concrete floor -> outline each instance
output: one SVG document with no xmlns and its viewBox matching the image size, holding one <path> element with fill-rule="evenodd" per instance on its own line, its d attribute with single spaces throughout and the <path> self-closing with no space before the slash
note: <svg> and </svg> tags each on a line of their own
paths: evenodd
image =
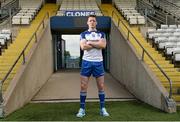
<svg viewBox="0 0 180 122">
<path fill-rule="evenodd" d="M 60 71 L 62 72 L 57 72 L 52 75 L 51 77 L 41 89 L 35 96 L 32 100 L 32 102 L 37 102 L 64 101 L 68 102 L 68 101 L 72 102 L 73 101 L 79 101 L 80 82 L 80 78 L 79 71 Z M 115 100 L 121 101 L 124 100 L 131 100 L 135 99 L 134 96 L 129 93 L 119 82 L 112 78 L 112 76 L 108 73 L 106 73 L 105 78 L 105 86 L 106 100 L 112 101 Z M 87 100 L 91 101 L 95 101 L 98 100 L 98 92 L 96 82 L 94 78 L 92 77 L 90 78 L 87 96 Z"/>
</svg>

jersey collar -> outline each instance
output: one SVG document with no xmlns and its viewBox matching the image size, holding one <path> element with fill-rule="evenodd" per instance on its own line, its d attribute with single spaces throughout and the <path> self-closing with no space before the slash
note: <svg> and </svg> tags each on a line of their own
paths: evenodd
<svg viewBox="0 0 180 122">
<path fill-rule="evenodd" d="M 98 30 L 96 29 L 88 29 L 89 32 L 96 32 Z"/>
</svg>

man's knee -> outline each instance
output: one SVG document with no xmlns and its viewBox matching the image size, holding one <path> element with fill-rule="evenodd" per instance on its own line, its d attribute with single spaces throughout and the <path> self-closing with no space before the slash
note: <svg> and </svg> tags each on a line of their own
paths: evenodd
<svg viewBox="0 0 180 122">
<path fill-rule="evenodd" d="M 87 83 L 81 82 L 81 89 L 86 90 L 88 86 L 88 84 Z"/>
<path fill-rule="evenodd" d="M 99 90 L 103 91 L 104 89 L 104 83 L 99 83 L 98 86 Z"/>
</svg>

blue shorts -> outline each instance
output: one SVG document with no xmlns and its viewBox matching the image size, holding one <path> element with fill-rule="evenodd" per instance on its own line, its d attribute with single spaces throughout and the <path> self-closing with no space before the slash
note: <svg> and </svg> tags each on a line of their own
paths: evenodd
<svg viewBox="0 0 180 122">
<path fill-rule="evenodd" d="M 83 76 L 90 77 L 92 74 L 94 78 L 95 76 L 96 78 L 104 75 L 104 72 L 103 61 L 99 62 L 94 62 L 83 60 L 82 61 L 81 70 L 80 74 Z"/>
</svg>

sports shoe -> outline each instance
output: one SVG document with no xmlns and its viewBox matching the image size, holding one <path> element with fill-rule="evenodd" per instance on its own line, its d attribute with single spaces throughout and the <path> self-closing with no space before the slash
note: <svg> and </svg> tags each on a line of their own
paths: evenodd
<svg viewBox="0 0 180 122">
<path fill-rule="evenodd" d="M 84 116 L 85 116 L 85 109 L 80 108 L 77 114 L 76 113 L 76 117 L 80 117 L 80 118 Z"/>
<path fill-rule="evenodd" d="M 100 110 L 100 115 L 105 117 L 109 116 L 109 113 L 105 110 L 107 109 L 103 108 Z"/>
</svg>

